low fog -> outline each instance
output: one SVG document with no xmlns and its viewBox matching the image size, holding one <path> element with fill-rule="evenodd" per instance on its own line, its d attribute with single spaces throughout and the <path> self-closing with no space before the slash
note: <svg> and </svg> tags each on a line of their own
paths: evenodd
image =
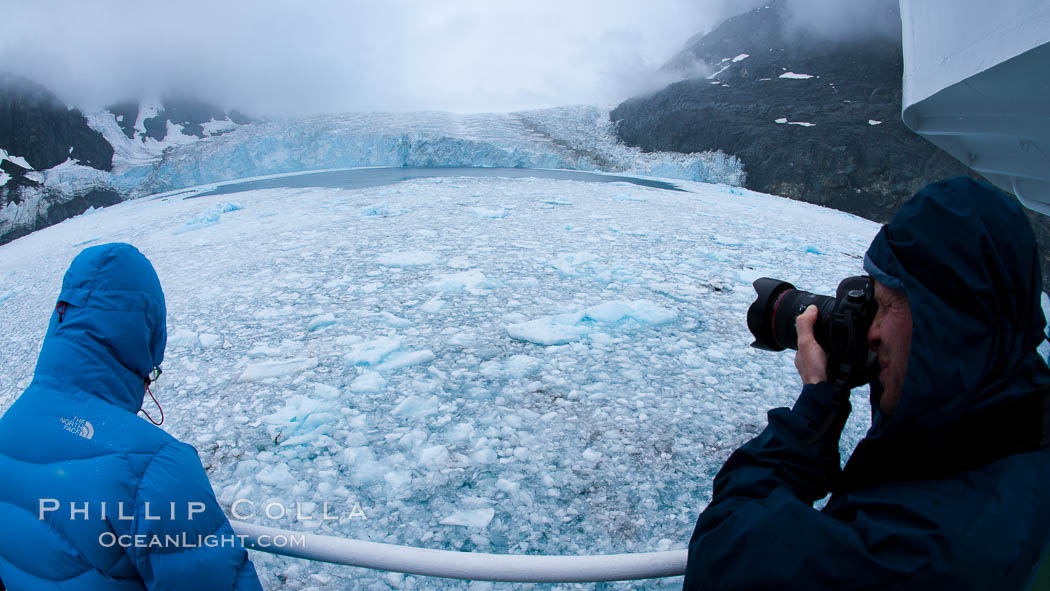
<svg viewBox="0 0 1050 591">
<path fill-rule="evenodd" d="M 0 68 L 44 84 L 69 105 L 92 110 L 123 99 L 175 95 L 201 99 L 256 115 L 294 116 L 343 111 L 442 110 L 460 112 L 506 111 L 582 103 L 608 105 L 672 81 L 656 71 L 695 34 L 707 31 L 729 16 L 763 4 L 755 0 L 652 0 L 642 3 L 626 0 L 540 0 L 516 4 L 478 0 L 364 2 L 223 2 L 135 3 L 112 0 L 93 2 L 10 3 L 0 24 Z M 872 30 L 869 9 L 895 0 L 792 0 L 801 28 L 813 22 L 818 30 Z"/>
<path fill-rule="evenodd" d="M 839 41 L 845 41 L 875 37 L 882 37 L 899 40 L 901 36 L 901 24 L 898 0 L 787 0 L 792 17 L 792 25 L 797 33 L 817 35 Z"/>
</svg>

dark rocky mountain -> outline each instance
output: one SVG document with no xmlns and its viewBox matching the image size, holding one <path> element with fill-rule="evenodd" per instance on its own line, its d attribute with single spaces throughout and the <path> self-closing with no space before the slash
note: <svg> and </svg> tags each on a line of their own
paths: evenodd
<svg viewBox="0 0 1050 591">
<path fill-rule="evenodd" d="M 11 177 L 0 188 L 0 207 L 21 204 L 28 192 L 45 195 L 31 226 L 5 227 L 0 232 L 0 244 L 84 212 L 89 208 L 110 205 L 121 201 L 121 196 L 109 187 L 91 186 L 73 194 L 67 194 L 41 186 L 36 171 L 49 169 L 70 159 L 100 170 L 111 171 L 114 150 L 102 135 L 89 127 L 83 114 L 78 110 L 68 108 L 45 88 L 24 78 L 0 72 L 0 148 L 12 156 L 24 159 L 31 169 L 7 159 L 0 162 L 0 171 Z"/>
<path fill-rule="evenodd" d="M 82 213 L 93 207 L 98 208 L 118 203 L 126 197 L 104 181 L 81 183 L 74 188 L 43 185 L 41 172 L 73 159 L 83 165 L 106 171 L 113 170 L 114 148 L 101 134 L 90 127 L 85 117 L 79 110 L 67 108 L 58 98 L 43 86 L 24 78 L 0 72 L 0 148 L 13 158 L 0 158 L 0 169 L 6 182 L 0 185 L 0 209 L 10 205 L 18 208 L 16 215 L 0 218 L 0 245 Z M 249 122 L 248 118 L 235 111 L 228 111 L 191 99 L 167 99 L 151 110 L 152 116 L 143 119 L 144 134 L 136 131 L 140 107 L 137 102 L 120 103 L 109 108 L 128 139 L 145 141 L 147 137 L 159 141 L 166 139 L 169 122 L 182 126 L 182 134 L 200 137 L 222 133 L 232 127 L 216 126 L 206 130 L 207 122 L 229 120 L 237 124 Z M 31 168 L 21 167 L 22 158 Z"/>
<path fill-rule="evenodd" d="M 25 176 L 32 171 L 13 162 L 7 159 L 0 161 L 0 173 L 8 175 L 12 178 L 0 188 L 0 207 L 11 201 L 16 199 L 20 195 L 23 188 L 34 188 L 39 186 L 39 183 Z M 6 197 L 9 194 L 13 196 L 10 198 Z"/>
<path fill-rule="evenodd" d="M 712 75 L 677 82 L 651 95 L 629 99 L 610 113 L 621 141 L 648 150 L 691 152 L 718 150 L 740 157 L 745 166 L 748 188 L 834 208 L 886 223 L 905 201 L 928 183 L 954 175 L 978 175 L 904 126 L 901 120 L 903 59 L 900 39 L 883 35 L 841 40 L 796 27 L 787 0 L 772 0 L 769 5 L 729 19 L 707 34 L 692 38 L 685 50 L 670 60 L 664 69 L 686 73 L 699 67 Z M 1044 258 L 1044 278 L 1050 268 L 1050 225 L 1046 216 L 1030 213 Z M 900 23 L 897 2 L 887 2 L 880 18 Z"/>
<path fill-rule="evenodd" d="M 184 134 L 202 138 L 208 135 L 202 124 L 212 120 L 220 121 L 229 118 L 233 123 L 240 124 L 250 123 L 251 119 L 235 110 L 228 111 L 204 102 L 187 98 L 169 98 L 162 101 L 158 113 L 143 120 L 145 136 L 161 142 L 166 136 L 169 122 L 182 126 Z M 124 134 L 130 139 L 135 139 L 136 133 L 135 127 L 141 107 L 137 101 L 125 101 L 110 106 L 106 109 L 114 114 Z"/>
<path fill-rule="evenodd" d="M 36 170 L 44 170 L 62 163 L 71 158 L 84 165 L 103 170 L 112 170 L 113 147 L 100 134 L 89 127 L 85 118 L 79 110 L 68 108 L 44 87 L 24 78 L 0 72 L 0 146 L 10 154 L 22 157 Z"/>
</svg>

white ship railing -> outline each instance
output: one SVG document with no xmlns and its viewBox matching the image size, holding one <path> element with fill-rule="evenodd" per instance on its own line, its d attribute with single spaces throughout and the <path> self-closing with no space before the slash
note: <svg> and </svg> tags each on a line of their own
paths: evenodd
<svg viewBox="0 0 1050 591">
<path fill-rule="evenodd" d="M 236 533 L 243 536 L 246 548 L 302 559 L 419 575 L 481 581 L 522 582 L 590 582 L 631 580 L 677 576 L 685 573 L 687 550 L 625 554 L 578 556 L 512 555 L 449 551 L 395 545 L 285 530 L 238 521 L 231 521 Z"/>
</svg>

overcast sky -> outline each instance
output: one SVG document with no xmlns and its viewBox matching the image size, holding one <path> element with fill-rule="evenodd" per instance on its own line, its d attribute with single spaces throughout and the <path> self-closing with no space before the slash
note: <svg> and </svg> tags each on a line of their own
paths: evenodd
<svg viewBox="0 0 1050 591">
<path fill-rule="evenodd" d="M 607 105 L 671 82 L 655 73 L 694 33 L 705 32 L 731 14 L 759 5 L 761 0 L 388 0 L 226 2 L 219 0 L 181 0 L 174 2 L 96 0 L 4 2 L 0 24 L 0 69 L 23 75 L 47 86 L 69 105 L 92 109 L 126 98 L 177 92 L 257 115 L 293 115 L 358 110 L 445 110 L 463 112 L 503 111 L 582 103 Z M 804 0 L 811 4 L 839 5 L 847 0 Z"/>
</svg>

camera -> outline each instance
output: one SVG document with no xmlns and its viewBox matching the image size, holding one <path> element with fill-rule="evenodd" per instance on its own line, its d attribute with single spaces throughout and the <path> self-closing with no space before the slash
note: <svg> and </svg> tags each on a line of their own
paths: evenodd
<svg viewBox="0 0 1050 591">
<path fill-rule="evenodd" d="M 841 280 L 834 297 L 815 294 L 797 289 L 788 282 L 764 277 L 753 282 L 758 297 L 748 310 L 747 317 L 748 327 L 756 339 L 752 346 L 761 350 L 781 351 L 787 348 L 797 350 L 799 341 L 794 322 L 811 304 L 817 307 L 818 315 L 814 328 L 815 339 L 828 355 L 827 373 L 828 381 L 839 390 L 854 388 L 872 381 L 878 374 L 877 356 L 867 346 L 867 334 L 878 307 L 874 297 L 874 282 L 869 276 L 856 276 Z"/>
</svg>

